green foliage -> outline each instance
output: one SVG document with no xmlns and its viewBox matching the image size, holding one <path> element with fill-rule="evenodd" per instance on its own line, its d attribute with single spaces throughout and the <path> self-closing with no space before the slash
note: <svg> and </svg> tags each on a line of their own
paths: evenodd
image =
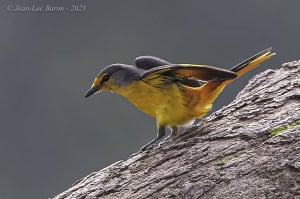
<svg viewBox="0 0 300 199">
<path fill-rule="evenodd" d="M 271 136 L 274 136 L 282 134 L 284 131 L 290 128 L 292 128 L 296 126 L 300 125 L 300 120 L 296 121 L 290 124 L 284 124 L 278 127 L 273 128 L 270 130 Z"/>
</svg>

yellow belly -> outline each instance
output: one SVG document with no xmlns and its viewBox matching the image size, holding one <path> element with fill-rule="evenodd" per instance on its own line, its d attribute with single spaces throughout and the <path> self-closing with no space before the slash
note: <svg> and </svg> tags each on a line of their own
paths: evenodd
<svg viewBox="0 0 300 199">
<path fill-rule="evenodd" d="M 188 122 L 194 118 L 194 114 L 190 114 L 193 112 L 186 106 L 186 100 L 183 96 L 183 91 L 175 84 L 170 86 L 166 88 L 159 88 L 151 86 L 143 82 L 135 82 L 125 88 L 121 88 L 115 91 L 120 94 L 126 98 L 134 105 L 139 109 L 145 113 L 157 119 L 157 125 L 180 125 Z"/>
</svg>

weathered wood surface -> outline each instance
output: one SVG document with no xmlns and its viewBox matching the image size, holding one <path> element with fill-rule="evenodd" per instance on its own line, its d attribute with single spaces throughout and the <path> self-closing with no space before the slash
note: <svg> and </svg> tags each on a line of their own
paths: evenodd
<svg viewBox="0 0 300 199">
<path fill-rule="evenodd" d="M 249 83 L 238 95 L 232 103 L 204 119 L 201 125 L 192 127 L 183 134 L 179 135 L 173 142 L 167 142 L 147 152 L 141 152 L 124 161 L 119 161 L 108 167 L 99 171 L 92 173 L 74 184 L 67 190 L 53 198 L 57 199 L 74 198 L 78 199 L 107 198 L 130 198 L 134 199 L 145 198 L 218 198 L 222 199 L 245 198 L 300 198 L 300 64 L 300 60 L 284 64 L 279 70 L 267 70 L 255 76 Z M 271 132 L 277 127 L 283 127 L 279 135 L 271 136 Z"/>
</svg>

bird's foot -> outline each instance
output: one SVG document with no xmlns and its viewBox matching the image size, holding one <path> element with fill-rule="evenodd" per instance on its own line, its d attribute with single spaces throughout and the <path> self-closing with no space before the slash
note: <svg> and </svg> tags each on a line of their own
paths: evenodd
<svg viewBox="0 0 300 199">
<path fill-rule="evenodd" d="M 177 135 L 171 134 L 170 134 L 164 138 L 162 142 L 173 141 L 176 136 Z"/>
<path fill-rule="evenodd" d="M 141 148 L 140 151 L 144 151 L 152 149 L 156 146 L 158 145 L 156 143 L 162 139 L 165 135 L 165 126 L 163 125 L 159 127 L 157 135 L 155 138 Z"/>
<path fill-rule="evenodd" d="M 159 146 L 164 145 L 162 144 L 173 142 L 176 136 L 177 135 L 171 134 L 170 134 L 162 140 L 158 145 Z"/>
<path fill-rule="evenodd" d="M 141 152 L 148 150 L 151 150 L 155 147 L 159 145 L 154 143 L 153 143 L 149 143 L 147 144 L 142 147 L 140 147 L 142 148 L 138 151 Z"/>
</svg>

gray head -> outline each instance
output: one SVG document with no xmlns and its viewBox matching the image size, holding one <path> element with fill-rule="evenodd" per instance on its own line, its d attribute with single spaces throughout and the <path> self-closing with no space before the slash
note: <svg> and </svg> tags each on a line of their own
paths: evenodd
<svg viewBox="0 0 300 199">
<path fill-rule="evenodd" d="M 104 68 L 96 77 L 91 87 L 86 94 L 85 97 L 88 97 L 93 94 L 102 91 L 115 91 L 120 88 L 126 86 L 130 84 L 134 81 L 138 80 L 143 72 L 143 70 L 130 65 L 122 64 L 113 64 Z"/>
</svg>

